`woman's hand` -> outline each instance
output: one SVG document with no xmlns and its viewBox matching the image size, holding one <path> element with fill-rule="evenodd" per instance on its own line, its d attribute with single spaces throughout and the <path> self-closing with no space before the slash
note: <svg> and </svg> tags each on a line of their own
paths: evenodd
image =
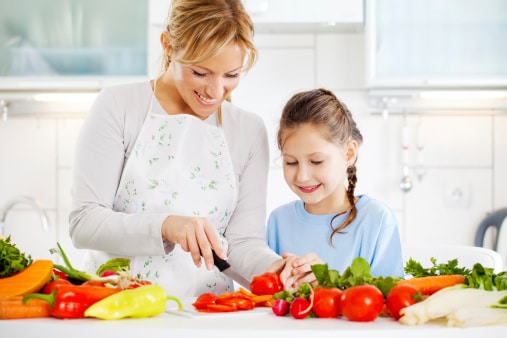
<svg viewBox="0 0 507 338">
<path fill-rule="evenodd" d="M 314 253 L 309 253 L 303 256 L 297 256 L 291 253 L 284 253 L 281 257 L 285 260 L 285 264 L 282 270 L 280 270 L 280 277 L 286 290 L 297 289 L 302 284 L 306 282 L 314 285 L 318 284 L 316 278 L 311 269 L 311 265 L 325 263 Z"/>
<path fill-rule="evenodd" d="M 214 263 L 212 249 L 221 259 L 228 259 L 224 249 L 221 245 L 220 239 L 215 228 L 207 218 L 201 217 L 191 217 L 170 215 L 164 221 L 162 227 L 162 235 L 164 239 L 174 243 L 179 244 L 183 251 L 190 253 L 195 265 L 200 267 L 203 257 L 207 270 L 214 270 Z"/>
</svg>

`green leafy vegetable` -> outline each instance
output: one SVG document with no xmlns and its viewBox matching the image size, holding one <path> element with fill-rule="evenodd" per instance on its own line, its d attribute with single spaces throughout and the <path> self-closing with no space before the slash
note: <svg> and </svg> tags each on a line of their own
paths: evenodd
<svg viewBox="0 0 507 338">
<path fill-rule="evenodd" d="M 54 265 L 55 268 L 61 271 L 66 274 L 69 279 L 74 284 L 81 284 L 85 282 L 94 278 L 94 277 L 86 272 L 75 269 L 70 262 L 61 245 L 57 242 L 57 248 L 52 248 L 49 250 L 51 254 L 59 254 L 62 258 L 65 264 L 65 266 L 57 264 Z"/>
<path fill-rule="evenodd" d="M 430 259 L 432 266 L 428 268 L 424 268 L 420 263 L 411 258 L 406 262 L 404 270 L 406 274 L 416 277 L 432 276 L 457 274 L 466 275 L 470 274 L 470 270 L 466 268 L 458 266 L 458 259 L 449 260 L 447 263 L 441 263 L 437 264 L 436 258 L 432 257 Z"/>
<path fill-rule="evenodd" d="M 386 296 L 389 291 L 401 277 L 392 276 L 388 277 L 377 277 L 371 275 L 371 268 L 368 262 L 363 257 L 357 257 L 352 262 L 350 266 L 346 268 L 342 275 L 337 270 L 328 269 L 328 264 L 317 264 L 311 266 L 313 272 L 316 277 L 319 286 L 330 287 L 336 287 L 340 289 L 345 289 L 357 285 L 371 284 L 377 286 L 382 292 Z"/>
<path fill-rule="evenodd" d="M 31 264 L 32 264 L 33 260 L 31 256 L 24 253 L 19 250 L 14 243 L 11 243 L 11 237 L 9 236 L 5 239 L 0 238 L 0 278 L 9 277 L 23 270 Z"/>
<path fill-rule="evenodd" d="M 115 272 L 128 271 L 130 270 L 130 259 L 128 258 L 112 258 L 105 263 L 103 264 L 97 269 L 96 273 L 99 277 L 105 270 L 110 270 Z"/>
</svg>

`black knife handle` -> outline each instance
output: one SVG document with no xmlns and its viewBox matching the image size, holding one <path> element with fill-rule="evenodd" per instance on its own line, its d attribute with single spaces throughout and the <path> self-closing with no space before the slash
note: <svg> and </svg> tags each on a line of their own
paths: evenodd
<svg viewBox="0 0 507 338">
<path fill-rule="evenodd" d="M 222 272 L 223 271 L 226 269 L 230 268 L 230 264 L 225 260 L 221 259 L 215 252 L 216 251 L 212 250 L 213 257 L 215 266 Z"/>
</svg>

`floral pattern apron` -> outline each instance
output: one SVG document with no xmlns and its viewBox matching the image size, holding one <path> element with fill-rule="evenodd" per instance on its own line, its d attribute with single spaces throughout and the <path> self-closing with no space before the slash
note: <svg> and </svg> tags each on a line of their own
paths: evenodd
<svg viewBox="0 0 507 338">
<path fill-rule="evenodd" d="M 222 128 L 188 114 L 168 115 L 153 114 L 152 106 L 155 95 L 153 94 L 146 119 L 123 171 L 113 207 L 115 211 L 130 213 L 162 213 L 191 216 L 208 217 L 221 237 L 223 247 L 227 249 L 228 244 L 223 235 L 237 201 L 237 184 L 229 151 Z M 199 268 L 195 266 L 189 253 L 183 251 L 179 245 L 175 245 L 174 250 L 165 256 L 151 256 L 133 257 L 131 263 L 131 273 L 163 286 L 169 294 L 180 296 L 196 296 L 205 292 L 221 293 L 233 289 L 233 281 L 215 268 L 212 272 L 206 269 L 204 263 Z"/>
</svg>

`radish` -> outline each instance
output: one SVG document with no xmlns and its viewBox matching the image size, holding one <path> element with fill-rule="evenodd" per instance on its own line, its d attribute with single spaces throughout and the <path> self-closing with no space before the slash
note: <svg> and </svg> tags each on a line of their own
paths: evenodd
<svg viewBox="0 0 507 338">
<path fill-rule="evenodd" d="M 114 276 L 118 275 L 117 272 L 116 272 L 112 270 L 104 270 L 100 275 L 100 277 L 105 277 Z"/>
<path fill-rule="evenodd" d="M 312 308 L 312 304 L 309 300 L 302 298 L 299 297 L 292 300 L 289 311 L 293 318 L 298 319 L 302 319 L 307 317 L 310 313 Z"/>
<path fill-rule="evenodd" d="M 289 302 L 283 299 L 277 299 L 272 306 L 272 310 L 275 315 L 278 316 L 284 316 L 288 314 L 289 312 Z"/>
</svg>

